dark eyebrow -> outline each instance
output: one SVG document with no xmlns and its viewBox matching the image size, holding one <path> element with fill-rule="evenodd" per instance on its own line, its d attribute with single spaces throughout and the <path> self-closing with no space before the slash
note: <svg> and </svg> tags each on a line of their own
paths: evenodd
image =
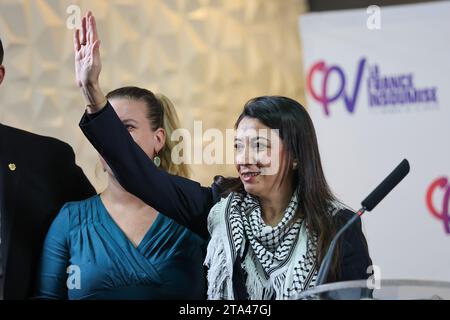
<svg viewBox="0 0 450 320">
<path fill-rule="evenodd" d="M 252 138 L 252 142 L 253 141 L 257 140 L 255 141 L 262 140 L 266 140 L 266 142 L 270 142 L 270 140 L 264 137 L 260 136 Z"/>
<path fill-rule="evenodd" d="M 124 124 L 135 124 L 135 125 L 139 123 L 135 120 L 133 119 L 123 119 L 122 122 Z"/>
</svg>

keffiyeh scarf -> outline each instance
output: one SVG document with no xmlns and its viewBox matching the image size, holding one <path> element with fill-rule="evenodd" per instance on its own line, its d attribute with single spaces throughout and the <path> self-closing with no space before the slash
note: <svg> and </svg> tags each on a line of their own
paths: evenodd
<svg viewBox="0 0 450 320">
<path fill-rule="evenodd" d="M 208 227 L 211 237 L 208 247 L 205 264 L 208 268 L 208 299 L 234 299 L 233 284 L 233 264 L 239 254 L 242 268 L 246 274 L 246 281 L 245 285 L 250 299 L 260 300 L 273 299 L 288 299 L 293 295 L 314 286 L 317 275 L 316 257 L 317 247 L 317 236 L 309 234 L 306 224 L 303 220 L 295 217 L 298 205 L 297 191 L 292 197 L 281 221 L 274 227 L 266 225 L 262 218 L 260 205 L 258 199 L 249 194 L 232 193 L 213 207 L 208 217 Z"/>
</svg>

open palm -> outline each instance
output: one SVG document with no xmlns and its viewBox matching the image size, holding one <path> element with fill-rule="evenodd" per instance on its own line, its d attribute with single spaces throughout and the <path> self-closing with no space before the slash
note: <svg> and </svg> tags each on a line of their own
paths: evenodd
<svg viewBox="0 0 450 320">
<path fill-rule="evenodd" d="M 95 17 L 89 11 L 86 16 L 82 20 L 82 26 L 81 30 L 76 29 L 74 36 L 75 66 L 76 78 L 77 86 L 82 87 L 98 84 L 100 72 L 101 72 L 101 62 L 99 50 L 100 44 L 97 31 Z"/>
</svg>

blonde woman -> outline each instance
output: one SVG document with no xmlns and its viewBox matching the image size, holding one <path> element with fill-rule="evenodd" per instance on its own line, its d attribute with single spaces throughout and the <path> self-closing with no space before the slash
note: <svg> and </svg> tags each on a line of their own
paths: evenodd
<svg viewBox="0 0 450 320">
<path fill-rule="evenodd" d="M 54 221 L 45 240 L 38 279 L 37 298 L 52 299 L 204 299 L 206 290 L 205 278 L 202 264 L 204 257 L 204 241 L 198 236 L 148 205 L 121 187 L 111 169 L 101 157 L 103 168 L 108 174 L 108 185 L 102 193 L 83 201 L 67 203 L 60 212 Z M 166 97 L 154 94 L 148 90 L 135 87 L 125 87 L 114 90 L 107 95 L 114 109 L 134 141 L 153 162 L 162 169 L 173 175 L 187 176 L 188 168 L 184 165 L 173 165 L 170 159 L 172 145 L 165 140 L 178 125 L 178 120 L 174 108 Z"/>
</svg>

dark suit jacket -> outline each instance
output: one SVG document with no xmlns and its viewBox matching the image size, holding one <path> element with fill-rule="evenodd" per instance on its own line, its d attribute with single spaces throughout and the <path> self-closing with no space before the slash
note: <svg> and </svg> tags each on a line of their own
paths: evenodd
<svg viewBox="0 0 450 320">
<path fill-rule="evenodd" d="M 92 115 L 85 114 L 81 120 L 80 126 L 86 136 L 109 165 L 115 176 L 124 188 L 144 201 L 157 210 L 161 212 L 205 238 L 209 237 L 207 226 L 207 217 L 211 208 L 220 198 L 220 187 L 214 183 L 209 187 L 203 187 L 197 182 L 180 177 L 171 175 L 164 171 L 158 169 L 139 146 L 133 140 L 131 136 L 125 128 L 109 103 L 106 107 L 96 114 Z M 340 260 L 341 272 L 340 281 L 348 280 L 365 279 L 369 276 L 366 272 L 368 266 L 372 264 L 369 254 L 366 241 L 361 229 L 361 221 L 357 222 L 345 234 L 341 249 Z M 346 209 L 341 216 L 344 224 L 353 214 Z"/>
<path fill-rule="evenodd" d="M 37 265 L 41 252 L 41 247 L 50 224 L 65 202 L 85 199 L 95 194 L 95 190 L 81 170 L 75 163 L 74 153 L 70 146 L 56 139 L 41 136 L 0 124 L 0 191 L 1 219 L 2 259 L 4 274 L 4 290 L 3 295 L 5 299 L 24 299 L 32 296 Z M 10 170 L 10 164 L 15 166 L 15 170 Z"/>
</svg>

